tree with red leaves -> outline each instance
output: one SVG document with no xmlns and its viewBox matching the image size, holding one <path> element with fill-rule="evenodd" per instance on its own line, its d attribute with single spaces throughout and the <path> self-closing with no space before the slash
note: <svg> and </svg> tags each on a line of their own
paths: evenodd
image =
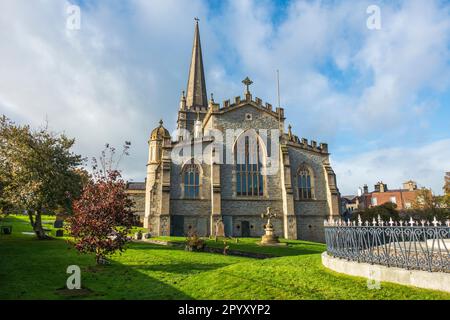
<svg viewBox="0 0 450 320">
<path fill-rule="evenodd" d="M 106 262 L 106 256 L 118 251 L 122 252 L 127 241 L 129 240 L 128 235 L 132 226 L 133 218 L 133 211 L 132 213 L 133 201 L 126 195 L 126 184 L 122 179 L 119 171 L 113 168 L 114 149 L 107 144 L 106 151 L 102 151 L 101 164 L 103 169 L 97 169 L 96 161 L 94 158 L 94 172 L 90 180 L 84 188 L 81 197 L 73 203 L 73 216 L 68 219 L 68 230 L 74 241 L 74 245 L 77 250 L 82 253 L 95 253 L 97 264 L 102 264 Z M 124 154 L 126 154 L 130 143 L 126 143 L 124 147 Z M 106 154 L 107 150 L 112 155 L 106 160 Z"/>
</svg>

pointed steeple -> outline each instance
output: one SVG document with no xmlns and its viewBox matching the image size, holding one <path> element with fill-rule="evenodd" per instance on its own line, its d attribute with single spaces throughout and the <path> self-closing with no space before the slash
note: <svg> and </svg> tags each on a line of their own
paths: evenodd
<svg viewBox="0 0 450 320">
<path fill-rule="evenodd" d="M 191 62 L 190 66 L 188 83 L 187 88 L 186 105 L 188 109 L 194 107 L 203 107 L 207 108 L 208 104 L 203 63 L 201 45 L 199 28 L 198 23 L 198 19 L 196 18 L 195 30 L 194 39 Z"/>
</svg>

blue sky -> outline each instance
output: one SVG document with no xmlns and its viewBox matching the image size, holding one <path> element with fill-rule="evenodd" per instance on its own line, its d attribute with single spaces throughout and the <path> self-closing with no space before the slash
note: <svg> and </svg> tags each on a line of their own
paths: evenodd
<svg viewBox="0 0 450 320">
<path fill-rule="evenodd" d="M 444 171 L 450 171 L 450 4 L 445 1 L 265 1 L 261 0 L 211 1 L 155 0 L 103 1 L 81 0 L 69 2 L 63 1 L 35 0 L 32 6 L 25 0 L 5 0 L 0 3 L 0 104 L 0 112 L 21 123 L 40 125 L 47 119 L 53 129 L 77 138 L 77 151 L 89 157 L 97 155 L 106 141 L 119 146 L 124 140 L 132 140 L 131 156 L 121 164 L 128 179 L 144 180 L 148 135 L 162 117 L 170 131 L 175 128 L 179 96 L 186 86 L 195 17 L 199 16 L 208 92 L 213 92 L 217 102 L 232 98 L 244 92 L 241 81 L 246 75 L 253 79 L 252 94 L 276 105 L 276 70 L 280 69 L 282 105 L 295 134 L 306 138 L 328 143 L 341 192 L 345 194 L 353 193 L 366 182 L 371 187 L 381 179 L 394 189 L 410 178 L 438 193 L 442 192 Z M 71 3 L 81 6 L 81 30 L 66 29 L 67 7 Z M 366 26 L 367 6 L 377 4 L 381 11 L 381 30 L 369 30 Z"/>
</svg>

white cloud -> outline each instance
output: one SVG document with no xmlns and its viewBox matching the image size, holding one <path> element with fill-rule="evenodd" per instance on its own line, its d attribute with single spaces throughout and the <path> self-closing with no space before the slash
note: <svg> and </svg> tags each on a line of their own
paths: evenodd
<svg viewBox="0 0 450 320">
<path fill-rule="evenodd" d="M 126 4 L 119 2 L 101 2 L 81 9 L 81 29 L 77 31 L 66 30 L 66 2 L 35 1 L 32 6 L 26 0 L 15 1 L 1 1 L 0 6 L 0 37 L 2 41 L 0 52 L 0 112 L 19 122 L 40 126 L 47 118 L 51 128 L 57 131 L 63 131 L 77 139 L 76 150 L 89 157 L 97 156 L 106 141 L 118 147 L 126 140 L 132 140 L 131 157 L 122 162 L 127 176 L 139 179 L 144 179 L 147 153 L 147 139 L 150 132 L 157 124 L 160 118 L 165 118 L 167 127 L 174 128 L 179 94 L 185 86 L 193 31 L 193 17 L 204 11 L 200 2 L 158 1 L 136 1 Z M 122 13 L 122 6 L 129 6 L 128 14 Z M 169 114 L 165 111 L 171 106 L 174 113 Z"/>
<path fill-rule="evenodd" d="M 254 80 L 253 90 L 255 94 L 265 92 L 265 98 L 276 102 L 275 69 L 281 69 L 282 102 L 286 109 L 286 114 L 299 133 L 329 140 L 341 130 L 350 126 L 361 134 L 368 134 L 375 129 L 383 132 L 399 126 L 411 126 L 407 123 L 418 121 L 418 115 L 409 111 L 417 104 L 421 91 L 425 90 L 431 94 L 436 91 L 449 89 L 450 70 L 448 65 L 450 28 L 449 7 L 435 1 L 420 1 L 414 0 L 394 4 L 387 2 L 380 4 L 382 17 L 382 29 L 374 31 L 366 29 L 367 9 L 370 1 L 356 2 L 293 1 L 289 7 L 286 17 L 276 29 L 269 18 L 273 7 L 263 5 L 258 1 L 233 1 L 226 10 L 224 28 L 228 39 L 243 65 Z M 335 74 L 323 73 L 330 65 L 336 69 Z M 340 77 L 349 83 L 343 85 L 334 77 Z M 331 121 L 336 125 L 327 126 Z"/>
<path fill-rule="evenodd" d="M 399 119 L 404 118 L 412 108 L 421 90 L 429 90 L 446 87 L 448 88 L 450 71 L 448 63 L 450 32 L 449 7 L 439 8 L 434 1 L 404 1 L 400 10 L 393 11 L 390 6 L 382 5 L 382 30 L 368 33 L 364 45 L 355 56 L 356 65 L 373 73 L 373 84 L 365 88 L 358 105 L 357 112 L 358 116 L 375 120 L 375 124 L 381 124 L 385 127 L 395 125 Z"/>
<path fill-rule="evenodd" d="M 186 86 L 193 32 L 193 16 L 201 17 L 201 32 L 208 90 L 215 93 L 216 102 L 231 98 L 243 92 L 242 79 L 248 75 L 254 80 L 252 93 L 276 105 L 276 69 L 280 69 L 282 103 L 296 134 L 330 143 L 331 153 L 341 149 L 345 142 L 336 140 L 337 135 L 345 131 L 357 134 L 360 140 L 378 131 L 377 141 L 391 139 L 401 144 L 413 133 L 430 127 L 429 114 L 437 109 L 432 92 L 449 90 L 450 73 L 448 64 L 450 27 L 449 6 L 436 1 L 405 1 L 396 6 L 386 2 L 381 4 L 382 30 L 369 32 L 366 27 L 366 8 L 370 1 L 360 2 L 291 1 L 279 25 L 273 25 L 274 4 L 268 1 L 237 0 L 221 3 L 223 11 L 211 10 L 205 1 L 99 1 L 82 8 L 81 31 L 66 30 L 66 2 L 35 0 L 31 6 L 27 0 L 0 1 L 0 111 L 20 122 L 40 125 L 47 116 L 52 128 L 77 138 L 77 150 L 88 157 L 96 155 L 106 141 L 118 146 L 125 140 L 132 140 L 131 156 L 123 164 L 127 177 L 142 180 L 145 174 L 148 134 L 162 117 L 169 130 L 174 129 L 180 93 Z M 349 187 L 348 180 L 341 172 L 341 184 Z M 419 97 L 424 90 L 431 95 L 425 99 Z M 354 151 L 361 145 L 351 145 Z"/>
<path fill-rule="evenodd" d="M 442 194 L 442 189 L 444 182 L 444 174 L 450 170 L 449 164 L 450 154 L 450 139 L 444 139 L 426 145 L 410 147 L 400 147 L 380 149 L 359 154 L 353 157 L 332 161 L 334 169 L 337 175 L 338 185 L 342 194 L 357 194 L 357 188 L 367 184 L 371 190 L 374 184 L 380 181 L 387 183 L 389 188 L 394 189 L 401 188 L 402 183 L 411 179 L 416 181 L 419 185 L 427 188 L 431 187 L 434 193 Z"/>
</svg>

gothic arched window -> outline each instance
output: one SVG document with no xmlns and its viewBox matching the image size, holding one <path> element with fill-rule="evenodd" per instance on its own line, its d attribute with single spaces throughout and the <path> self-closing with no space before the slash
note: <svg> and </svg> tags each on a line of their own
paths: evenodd
<svg viewBox="0 0 450 320">
<path fill-rule="evenodd" d="M 297 181 L 298 193 L 299 199 L 313 199 L 314 197 L 314 181 L 313 176 L 310 169 L 303 165 L 301 166 L 300 166 L 297 172 Z"/>
<path fill-rule="evenodd" d="M 246 136 L 237 141 L 235 149 L 236 173 L 236 192 L 237 196 L 263 196 L 264 192 L 264 180 L 262 174 L 261 175 L 262 161 L 260 151 L 260 147 L 257 138 Z"/>
<path fill-rule="evenodd" d="M 199 198 L 200 192 L 200 171 L 198 165 L 193 163 L 184 165 L 186 166 L 183 169 L 183 178 L 184 194 L 184 198 L 195 199 Z"/>
</svg>

